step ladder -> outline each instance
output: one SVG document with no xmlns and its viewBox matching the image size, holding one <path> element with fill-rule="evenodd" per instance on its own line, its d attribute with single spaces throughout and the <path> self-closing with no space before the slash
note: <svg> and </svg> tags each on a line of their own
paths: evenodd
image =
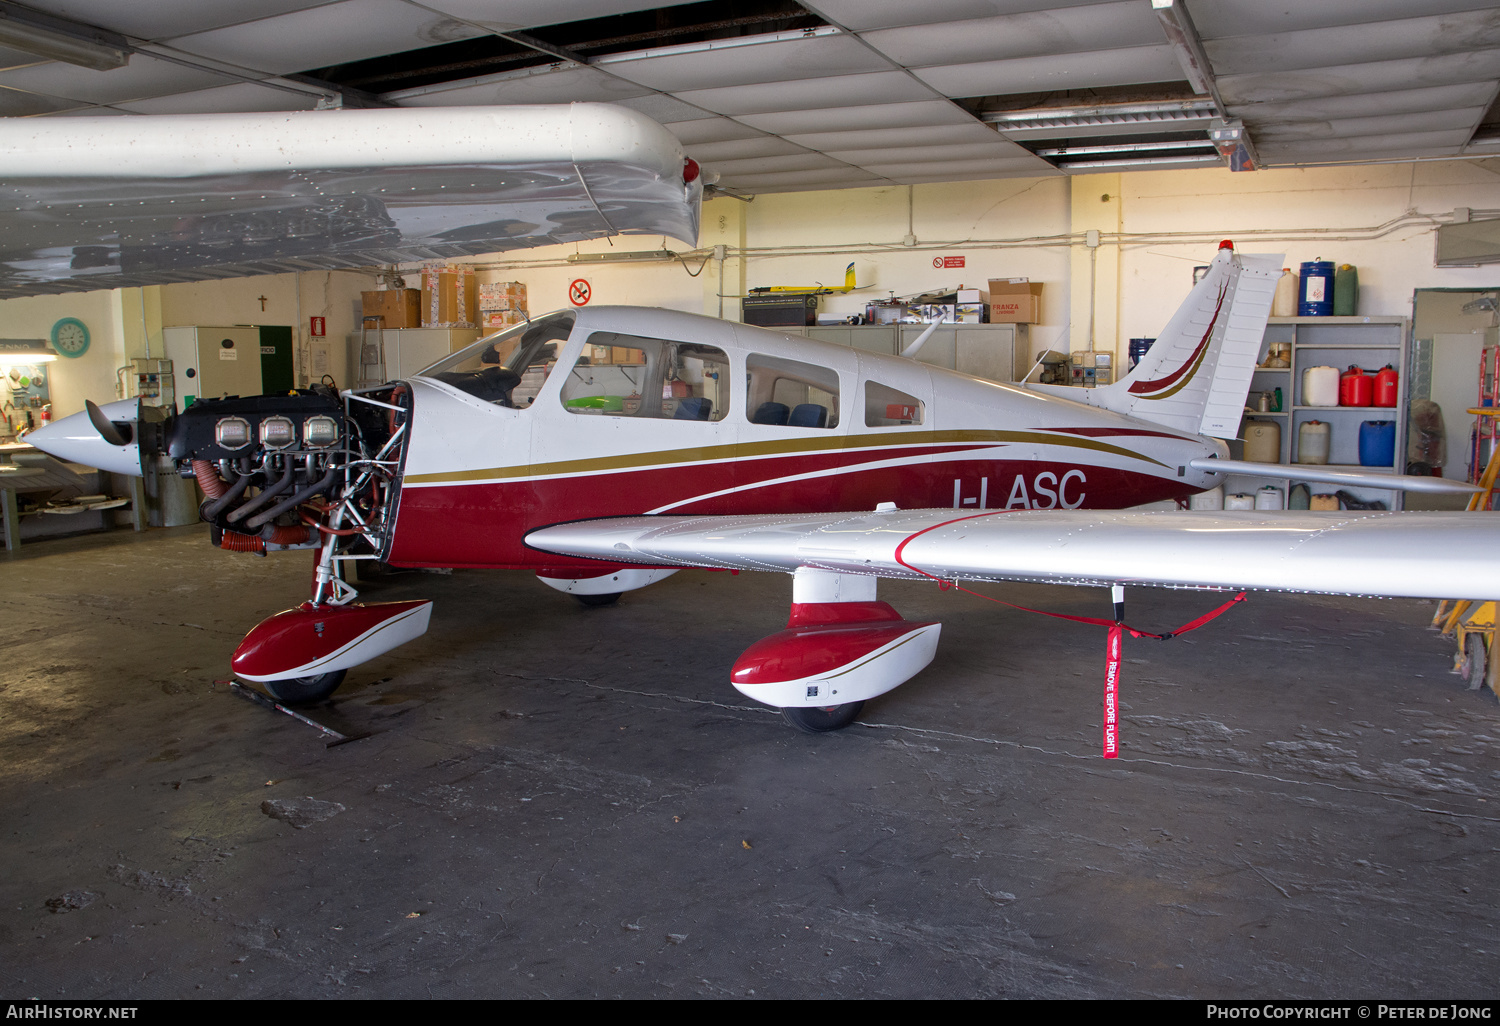
<svg viewBox="0 0 1500 1026">
<path fill-rule="evenodd" d="M 1446 637 L 1455 637 L 1457 645 L 1453 672 L 1462 676 L 1474 691 L 1485 683 L 1500 696 L 1500 667 L 1497 663 L 1494 642 L 1500 613 L 1495 602 L 1476 603 L 1468 600 L 1442 600 L 1435 613 L 1431 625 Z M 1469 512 L 1492 510 L 1495 490 L 1500 479 L 1500 445 L 1495 445 L 1477 482 L 1482 490 L 1471 495 L 1466 508 Z M 1465 411 L 1480 418 L 1476 438 L 1493 437 L 1496 425 L 1500 423 L 1500 408 L 1485 407 Z"/>
<path fill-rule="evenodd" d="M 376 387 L 386 382 L 385 355 L 383 333 L 383 316 L 365 316 L 362 320 L 360 347 L 360 368 L 359 379 L 356 387 L 362 388 Z"/>
</svg>

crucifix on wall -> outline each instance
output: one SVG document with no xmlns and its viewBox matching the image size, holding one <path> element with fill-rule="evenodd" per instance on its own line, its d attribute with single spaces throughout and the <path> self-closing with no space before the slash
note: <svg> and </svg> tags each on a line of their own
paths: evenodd
<svg viewBox="0 0 1500 1026">
<path fill-rule="evenodd" d="M 262 312 L 264 312 L 266 308 L 266 304 L 268 297 L 263 295 L 258 297 L 261 307 Z"/>
</svg>

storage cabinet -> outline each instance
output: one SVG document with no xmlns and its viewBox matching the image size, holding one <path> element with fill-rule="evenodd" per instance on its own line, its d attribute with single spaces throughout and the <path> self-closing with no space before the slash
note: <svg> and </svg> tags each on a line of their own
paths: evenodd
<svg viewBox="0 0 1500 1026">
<path fill-rule="evenodd" d="M 1269 319 L 1257 368 L 1253 374 L 1245 420 L 1273 421 L 1281 427 L 1281 462 L 1288 465 L 1286 475 L 1274 477 L 1231 476 L 1225 484 L 1226 493 L 1254 491 L 1269 483 L 1282 489 L 1288 501 L 1290 487 L 1298 481 L 1299 435 L 1302 425 L 1312 420 L 1329 424 L 1329 465 L 1373 473 L 1405 473 L 1408 371 L 1408 321 L 1400 317 L 1302 317 Z M 1399 372 L 1396 407 L 1312 406 L 1303 392 L 1303 372 L 1309 367 L 1332 366 L 1341 374 L 1352 364 L 1374 373 L 1388 364 Z M 1361 466 L 1359 456 L 1359 434 L 1364 421 L 1394 420 L 1395 446 L 1391 463 L 1382 467 Z M 1401 509 L 1402 492 L 1377 489 L 1344 489 L 1360 499 L 1384 501 L 1389 509 Z M 1279 388 L 1282 394 L 1281 412 L 1256 412 L 1256 392 L 1272 393 Z M 1289 368 L 1264 368 L 1268 355 L 1279 343 L 1290 347 Z M 1338 485 L 1308 485 L 1313 493 L 1337 491 Z"/>
<path fill-rule="evenodd" d="M 1021 380 L 1031 368 L 1032 362 L 1027 324 L 958 324 L 940 324 L 916 356 L 918 361 L 995 381 L 1012 382 Z M 897 355 L 916 340 L 930 325 L 915 323 L 855 326 L 839 325 L 784 329 L 791 333 L 889 355 Z"/>
</svg>

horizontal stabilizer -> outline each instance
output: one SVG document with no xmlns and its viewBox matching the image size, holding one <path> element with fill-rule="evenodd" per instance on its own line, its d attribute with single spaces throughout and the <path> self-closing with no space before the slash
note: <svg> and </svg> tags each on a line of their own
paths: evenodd
<svg viewBox="0 0 1500 1026">
<path fill-rule="evenodd" d="M 1319 465 L 1291 464 L 1268 464 L 1212 458 L 1190 460 L 1190 469 L 1226 475 L 1235 474 L 1288 479 L 1298 482 L 1321 483 L 1352 487 L 1435 494 L 1456 494 L 1467 495 L 1483 491 L 1480 486 L 1456 480 L 1427 476 L 1382 474 L 1355 470 L 1345 470 Z"/>
<path fill-rule="evenodd" d="M 526 543 L 546 551 L 650 565 L 794 571 L 802 566 L 885 577 L 1020 581 L 1082 585 L 1151 584 L 1173 587 L 1264 590 L 1394 597 L 1500 600 L 1500 517 L 1491 513 L 1236 512 L 1043 510 L 969 513 L 941 509 L 868 513 L 720 516 L 642 516 L 572 523 L 530 532 Z"/>
</svg>

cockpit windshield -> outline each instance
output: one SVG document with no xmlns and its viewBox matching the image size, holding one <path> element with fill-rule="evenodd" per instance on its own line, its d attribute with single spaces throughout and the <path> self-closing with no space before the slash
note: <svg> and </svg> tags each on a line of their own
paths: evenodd
<svg viewBox="0 0 1500 1026">
<path fill-rule="evenodd" d="M 419 371 L 419 376 L 440 381 L 485 401 L 512 408 L 526 408 L 531 404 L 556 362 L 558 351 L 571 333 L 575 320 L 574 312 L 565 311 L 547 315 L 487 337 Z"/>
</svg>

